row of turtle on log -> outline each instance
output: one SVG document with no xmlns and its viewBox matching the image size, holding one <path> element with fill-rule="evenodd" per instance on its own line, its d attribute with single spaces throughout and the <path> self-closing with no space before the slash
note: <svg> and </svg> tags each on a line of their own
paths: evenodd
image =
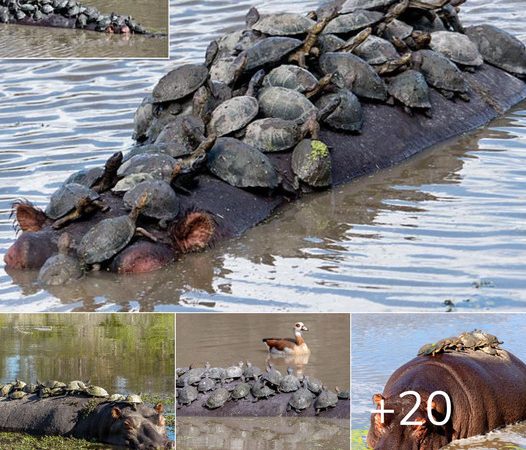
<svg viewBox="0 0 526 450">
<path fill-rule="evenodd" d="M 316 414 L 329 408 L 335 407 L 339 400 L 347 400 L 351 397 L 349 391 L 340 391 L 338 387 L 335 392 L 329 390 L 318 380 L 312 377 L 294 375 L 293 369 L 289 367 L 286 375 L 283 375 L 269 363 L 267 369 L 263 371 L 249 362 L 244 363 L 241 361 L 236 365 L 227 368 L 211 367 L 207 362 L 205 367 L 191 368 L 178 368 L 176 374 L 176 397 L 179 406 L 189 405 L 198 399 L 199 393 L 208 394 L 202 406 L 208 409 L 216 409 L 222 407 L 227 401 L 250 401 L 254 402 L 282 394 L 289 394 L 287 409 L 300 413 L 310 407 L 314 407 Z M 228 384 L 236 380 L 238 381 L 231 386 Z"/>
<path fill-rule="evenodd" d="M 75 0 L 0 0 L 0 23 L 16 23 L 24 21 L 32 21 L 37 23 L 52 15 L 58 15 L 68 19 L 74 20 L 75 28 L 83 29 L 89 25 L 93 25 L 92 29 L 96 31 L 123 34 L 135 33 L 144 35 L 147 31 L 130 16 L 124 16 L 113 13 L 107 15 L 103 14 L 96 8 L 92 6 L 85 6 Z"/>
<path fill-rule="evenodd" d="M 246 16 L 246 30 L 235 31 L 213 41 L 207 49 L 204 64 L 188 64 L 179 66 L 160 79 L 150 96 L 146 97 L 135 113 L 134 136 L 137 142 L 124 157 L 119 151 L 102 166 L 74 173 L 52 196 L 45 212 L 24 201 L 15 202 L 13 212 L 21 231 L 39 231 L 51 224 L 56 230 L 71 222 L 89 223 L 86 219 L 101 211 L 102 219 L 88 229 L 76 227 L 72 237 L 65 233 L 58 241 L 59 254 L 50 257 L 41 268 L 40 279 L 44 284 L 57 285 L 82 276 L 89 269 L 120 267 L 115 261 L 123 254 L 136 234 L 158 243 L 153 251 L 167 253 L 166 260 L 172 260 L 173 255 L 206 249 L 218 234 L 217 217 L 205 211 L 192 211 L 192 197 L 203 174 L 213 176 L 232 186 L 266 195 L 278 193 L 293 197 L 304 191 L 329 187 L 332 181 L 331 151 L 320 137 L 321 126 L 343 133 L 359 133 L 364 124 L 361 102 L 393 102 L 401 104 L 410 114 L 432 114 L 429 89 L 437 89 L 448 98 L 469 100 L 470 89 L 463 74 L 464 70 L 475 70 L 485 61 L 519 76 L 526 76 L 526 49 L 518 39 L 488 24 L 465 29 L 457 18 L 458 0 L 348 0 L 342 4 L 304 15 L 291 13 L 261 15 L 253 7 Z M 277 169 L 269 154 L 290 154 L 290 170 Z M 140 258 L 150 250 L 139 249 L 126 257 Z M 16 260 L 18 249 L 11 248 L 5 261 Z"/>
<path fill-rule="evenodd" d="M 57 397 L 67 395 L 83 396 L 97 398 L 107 402 L 124 403 L 135 405 L 143 403 L 140 395 L 134 394 L 125 395 L 116 393 L 111 395 L 103 388 L 89 383 L 78 380 L 71 381 L 66 383 L 55 380 L 49 380 L 45 382 L 29 383 L 16 379 L 17 380 L 4 384 L 0 384 L 0 399 L 11 400 L 17 400 L 33 394 L 40 398 Z"/>
<path fill-rule="evenodd" d="M 422 346 L 418 352 L 418 356 L 434 356 L 438 354 L 456 352 L 480 351 L 493 356 L 499 356 L 500 346 L 503 342 L 493 335 L 479 330 L 475 330 L 471 332 L 464 332 L 457 336 L 442 339 L 435 343 L 429 343 Z"/>
</svg>

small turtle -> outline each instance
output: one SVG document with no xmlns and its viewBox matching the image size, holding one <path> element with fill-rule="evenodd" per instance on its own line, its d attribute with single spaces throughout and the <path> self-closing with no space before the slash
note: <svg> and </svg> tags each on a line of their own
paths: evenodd
<svg viewBox="0 0 526 450">
<path fill-rule="evenodd" d="M 424 345 L 417 351 L 417 356 L 431 356 L 435 354 L 437 350 L 437 345 L 434 343 L 429 343 Z"/>
<path fill-rule="evenodd" d="M 156 153 L 136 154 L 121 165 L 117 173 L 119 177 L 124 177 L 128 175 L 139 173 L 151 173 L 155 178 L 170 181 L 173 175 L 173 171 L 177 161 L 172 157 L 168 155 Z"/>
<path fill-rule="evenodd" d="M 18 390 L 19 391 L 14 391 L 9 394 L 9 398 L 12 400 L 16 400 L 24 398 L 27 394 L 28 395 L 26 392 Z"/>
<path fill-rule="evenodd" d="M 257 42 L 245 51 L 246 57 L 246 62 L 244 66 L 244 71 L 250 71 L 271 64 L 277 63 L 290 53 L 302 45 L 302 41 L 294 38 L 284 37 L 270 37 Z"/>
<path fill-rule="evenodd" d="M 273 166 L 268 157 L 256 149 L 236 139 L 227 137 L 223 137 L 216 140 L 214 145 L 208 155 L 207 163 L 210 171 L 219 178 L 233 186 L 245 188 L 256 188 L 256 187 L 273 189 L 277 187 L 279 182 L 278 176 Z"/>
<path fill-rule="evenodd" d="M 523 78 L 526 77 L 526 46 L 519 39 L 503 30 L 491 25 L 484 24 L 465 28 L 466 34 L 475 45 L 485 61 L 506 71 Z"/>
<path fill-rule="evenodd" d="M 208 375 L 211 379 L 216 380 L 220 380 L 225 378 L 226 376 L 226 372 L 224 368 L 214 367 L 216 368 L 210 368 L 208 371 Z"/>
<path fill-rule="evenodd" d="M 397 0 L 346 0 L 342 5 L 339 11 L 341 15 L 342 14 L 347 14 L 357 10 L 372 10 L 386 7 L 394 3 Z"/>
<path fill-rule="evenodd" d="M 209 363 L 207 362 L 204 367 L 193 368 L 191 369 L 182 376 L 183 384 L 186 379 L 190 385 L 197 385 L 201 380 L 204 375 L 209 371 L 210 367 Z"/>
<path fill-rule="evenodd" d="M 297 377 L 293 375 L 293 369 L 289 367 L 287 370 L 287 374 L 282 379 L 278 389 L 281 392 L 293 392 L 299 389 L 301 386 L 300 382 Z"/>
<path fill-rule="evenodd" d="M 207 399 L 203 406 L 209 409 L 214 409 L 218 408 L 222 406 L 230 399 L 231 395 L 227 389 L 223 387 L 220 387 L 211 393 Z"/>
<path fill-rule="evenodd" d="M 308 377 L 304 377 L 304 385 L 308 390 L 314 394 L 318 394 L 320 393 L 322 389 L 322 385 L 321 381 L 315 378 Z"/>
<path fill-rule="evenodd" d="M 408 38 L 413 33 L 414 27 L 401 20 L 397 19 L 393 19 L 392 21 L 388 22 L 383 30 L 383 35 L 388 41 L 398 40 L 402 41 Z"/>
<path fill-rule="evenodd" d="M 100 398 L 104 398 L 109 397 L 109 395 L 107 391 L 103 388 L 98 386 L 90 386 L 85 389 L 86 394 L 92 397 Z"/>
<path fill-rule="evenodd" d="M 399 55 L 395 47 L 388 40 L 372 35 L 356 47 L 353 53 L 358 56 L 371 65 L 379 65 L 398 58 Z"/>
<path fill-rule="evenodd" d="M 209 123 L 213 111 L 224 102 L 232 98 L 232 89 L 226 83 L 215 80 L 210 80 L 209 82 L 202 86 L 194 93 L 192 101 L 192 112 L 193 116 L 198 117 L 205 123 Z"/>
<path fill-rule="evenodd" d="M 63 233 L 58 240 L 58 254 L 48 258 L 40 270 L 38 277 L 39 282 L 45 285 L 53 286 L 62 285 L 73 280 L 81 278 L 83 275 L 83 270 L 78 258 L 71 256 L 68 254 L 71 244 L 71 239 L 69 233 Z"/>
<path fill-rule="evenodd" d="M 345 44 L 345 40 L 344 40 L 337 36 L 333 34 L 322 34 L 318 37 L 316 45 L 320 52 L 320 54 L 331 52 L 336 52 L 342 48 Z"/>
<path fill-rule="evenodd" d="M 315 187 L 326 187 L 332 185 L 332 167 L 330 155 L 327 145 L 321 141 L 316 139 L 304 139 L 296 145 L 293 151 L 291 165 L 293 172 L 298 179 L 310 186 Z"/>
<path fill-rule="evenodd" d="M 264 117 L 273 117 L 288 120 L 297 120 L 306 114 L 317 110 L 316 108 L 306 96 L 296 90 L 279 87 L 267 87 L 262 89 L 259 95 L 259 103 L 261 112 Z"/>
<path fill-rule="evenodd" d="M 199 382 L 197 386 L 198 391 L 202 393 L 213 390 L 214 389 L 216 385 L 215 381 L 211 379 L 208 375 L 207 371 L 204 376 Z"/>
<path fill-rule="evenodd" d="M 253 366 L 251 362 L 247 361 L 246 366 L 243 372 L 243 374 L 244 378 L 248 380 L 251 379 L 257 380 L 261 374 L 262 373 L 261 369 L 255 366 Z"/>
<path fill-rule="evenodd" d="M 225 369 L 225 381 L 230 381 L 234 379 L 240 378 L 243 374 L 243 361 L 239 361 L 238 365 L 231 366 Z"/>
<path fill-rule="evenodd" d="M 3 385 L 0 391 L 1 396 L 6 397 L 10 394 L 9 393 L 13 390 L 13 385 L 12 383 L 8 383 L 4 385 Z"/>
<path fill-rule="evenodd" d="M 357 56 L 349 53 L 333 52 L 322 54 L 319 61 L 322 72 L 326 74 L 338 72 L 344 80 L 345 86 L 358 96 L 370 99 L 384 101 L 387 99 L 387 90 L 386 85 L 370 65 Z"/>
<path fill-rule="evenodd" d="M 276 393 L 274 390 L 265 383 L 264 382 L 256 381 L 252 387 L 251 392 L 254 398 L 254 402 L 255 402 L 263 398 L 267 399 L 271 396 L 275 395 Z"/>
<path fill-rule="evenodd" d="M 67 185 L 73 183 L 80 184 L 90 188 L 98 181 L 103 174 L 105 168 L 101 167 L 94 167 L 87 169 L 83 169 L 72 174 L 64 181 L 63 185 Z"/>
<path fill-rule="evenodd" d="M 67 393 L 71 394 L 85 392 L 87 388 L 84 382 L 83 382 L 79 380 L 75 380 L 69 382 L 64 389 Z"/>
<path fill-rule="evenodd" d="M 140 395 L 136 394 L 130 394 L 125 397 L 125 398 L 124 402 L 130 405 L 131 405 L 134 410 L 137 410 L 137 405 L 142 404 L 143 404 L 143 401 Z"/>
<path fill-rule="evenodd" d="M 318 415 L 322 411 L 331 408 L 335 407 L 338 402 L 339 398 L 337 394 L 331 391 L 327 390 L 324 385 L 321 392 L 316 399 L 314 405 L 316 412 L 315 414 Z"/>
<path fill-rule="evenodd" d="M 85 186 L 73 183 L 62 186 L 52 194 L 50 201 L 45 211 L 46 216 L 54 220 L 53 227 L 60 228 L 70 221 L 77 219 L 96 208 L 104 210 L 108 209 L 100 200 L 99 194 L 93 190 Z"/>
<path fill-rule="evenodd" d="M 388 93 L 392 96 L 393 104 L 395 99 L 404 105 L 405 111 L 411 114 L 413 109 L 421 110 L 428 115 L 431 107 L 429 96 L 429 89 L 424 76 L 419 72 L 415 70 L 407 70 L 391 79 L 388 85 Z"/>
<path fill-rule="evenodd" d="M 27 384 L 23 381 L 18 379 L 16 379 L 14 384 L 13 385 L 13 389 L 17 390 L 21 390 L 24 389 Z"/>
<path fill-rule="evenodd" d="M 287 410 L 293 409 L 295 412 L 299 413 L 304 410 L 311 406 L 314 398 L 313 394 L 304 386 L 293 393 L 288 403 Z"/>
<path fill-rule="evenodd" d="M 448 31 L 439 31 L 431 33 L 430 48 L 442 54 L 452 61 L 464 67 L 477 67 L 483 65 L 483 59 L 478 50 L 477 46 L 465 35 L 460 33 Z"/>
<path fill-rule="evenodd" d="M 261 18 L 255 8 L 252 8 L 247 15 L 250 28 L 270 36 L 289 36 L 306 34 L 311 27 L 315 25 L 315 22 L 307 17 L 296 13 L 282 13 L 266 15 Z"/>
<path fill-rule="evenodd" d="M 105 219 L 93 226 L 83 237 L 78 247 L 78 256 L 87 264 L 92 264 L 104 262 L 112 257 L 125 247 L 133 237 L 136 231 L 136 222 L 142 208 L 146 206 L 148 201 L 148 197 L 145 193 L 129 214 L 113 218 Z M 148 234 L 145 230 L 137 229 L 140 233 Z"/>
<path fill-rule="evenodd" d="M 152 96 L 155 103 L 160 103 L 172 101 L 178 101 L 191 94 L 197 90 L 200 86 L 204 84 L 208 77 L 208 70 L 204 65 L 196 64 L 186 64 L 176 68 L 161 78 L 157 85 L 154 87 Z"/>
<path fill-rule="evenodd" d="M 350 132 L 359 133 L 363 125 L 363 113 L 360 101 L 348 88 L 342 88 L 337 91 L 339 92 L 324 95 L 314 104 L 321 110 L 336 98 L 340 98 L 340 103 L 331 114 L 322 120 L 325 124 L 334 129 Z"/>
<path fill-rule="evenodd" d="M 350 398 L 350 392 L 348 391 L 343 390 L 343 391 L 338 388 L 340 387 L 335 387 L 338 399 L 343 400 L 349 400 Z"/>
<path fill-rule="evenodd" d="M 232 390 L 231 395 L 232 399 L 236 401 L 242 399 L 246 397 L 250 394 L 251 390 L 251 388 L 250 384 L 246 383 L 244 377 L 242 377 L 240 383 L 236 385 L 234 389 Z"/>
<path fill-rule="evenodd" d="M 126 396 L 123 396 L 125 395 L 114 393 L 116 394 L 113 394 L 109 397 L 108 397 L 107 401 L 110 402 L 116 403 L 120 402 L 124 402 L 126 400 Z"/>
<path fill-rule="evenodd" d="M 33 383 L 29 383 L 22 389 L 28 394 L 33 394 L 37 393 L 38 389 L 38 385 Z"/>
<path fill-rule="evenodd" d="M 198 398 L 198 390 L 194 387 L 189 385 L 187 380 L 185 378 L 184 387 L 177 390 L 177 398 L 179 405 L 189 405 Z"/>
<path fill-rule="evenodd" d="M 356 33 L 368 27 L 376 24 L 382 20 L 385 14 L 377 11 L 358 10 L 348 14 L 343 14 L 336 17 L 330 21 L 321 34 L 339 34 Z"/>
<path fill-rule="evenodd" d="M 267 367 L 267 371 L 262 373 L 261 377 L 260 375 L 260 380 L 262 380 L 269 384 L 270 385 L 279 388 L 280 385 L 283 378 L 283 375 L 276 369 L 275 369 L 271 363 L 268 363 Z"/>
<path fill-rule="evenodd" d="M 67 384 L 58 381 L 56 380 L 48 380 L 44 382 L 39 382 L 37 379 L 37 384 L 42 388 L 50 389 L 61 388 L 65 388 Z"/>
<path fill-rule="evenodd" d="M 213 133 L 219 136 L 223 136 L 244 128 L 248 124 L 255 118 L 259 111 L 259 107 L 257 99 L 253 97 L 245 95 L 231 98 L 222 103 L 213 111 L 211 119 L 208 126 L 209 133 Z"/>
<path fill-rule="evenodd" d="M 318 80 L 312 73 L 305 69 L 294 65 L 287 64 L 283 64 L 272 70 L 269 74 L 265 76 L 263 83 L 263 87 L 281 87 L 296 90 L 302 93 L 308 92 L 314 90 L 318 84 Z"/>
<path fill-rule="evenodd" d="M 53 6 L 49 4 L 44 4 L 41 9 L 42 13 L 47 14 L 51 14 L 55 11 L 54 10 Z"/>
</svg>

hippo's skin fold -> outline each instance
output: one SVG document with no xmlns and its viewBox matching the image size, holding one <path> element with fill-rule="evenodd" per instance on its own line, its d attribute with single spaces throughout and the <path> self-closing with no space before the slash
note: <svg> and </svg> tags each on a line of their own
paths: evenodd
<svg viewBox="0 0 526 450">
<path fill-rule="evenodd" d="M 428 450 L 439 449 L 452 441 L 482 434 L 519 421 L 526 420 L 526 365 L 511 353 L 499 349 L 499 356 L 492 356 L 480 351 L 473 351 L 439 354 L 433 357 L 427 356 L 416 357 L 395 371 L 388 380 L 383 393 L 384 409 L 395 409 L 395 414 L 386 414 L 384 424 L 381 423 L 379 414 L 372 414 L 370 427 L 367 439 L 368 445 L 375 449 Z M 429 420 L 426 409 L 429 396 L 436 391 L 446 392 L 451 400 L 451 418 L 444 426 L 433 425 Z M 400 422 L 410 411 L 415 403 L 415 397 L 411 395 L 400 398 L 400 394 L 407 391 L 416 391 L 422 396 L 422 402 L 419 408 L 409 417 L 410 421 L 420 422 L 421 425 L 400 426 Z M 440 395 L 433 398 L 433 416 L 438 423 L 445 418 L 445 401 Z M 381 402 L 380 393 L 374 399 L 377 404 Z"/>
<path fill-rule="evenodd" d="M 470 90 L 471 102 L 449 101 L 434 89 L 430 89 L 433 117 L 429 118 L 420 114 L 408 115 L 399 107 L 367 102 L 363 104 L 364 125 L 361 135 L 350 135 L 322 129 L 321 138 L 331 149 L 333 185 L 338 185 L 359 177 L 396 164 L 431 146 L 484 125 L 526 97 L 526 84 L 517 78 L 495 67 L 485 64 L 474 73 L 464 73 L 471 86 Z M 182 198 L 182 208 L 208 211 L 217 218 L 219 236 L 223 238 L 241 234 L 249 228 L 268 218 L 277 207 L 286 203 L 289 199 L 282 194 L 266 195 L 236 188 L 208 175 L 200 175 L 198 185 L 189 196 Z M 23 233 L 9 250 L 5 257 L 6 269 L 39 268 L 47 258 L 56 252 L 56 243 L 61 232 L 67 231 L 72 238 L 74 248 L 89 228 L 102 219 L 129 213 L 123 206 L 121 198 L 108 192 L 103 194 L 103 199 L 112 209 L 106 213 L 98 212 L 89 218 L 73 223 L 58 231 L 51 228 L 51 222 L 47 223 L 41 231 Z M 287 179 L 293 179 L 290 167 L 291 154 L 276 154 L 268 155 L 278 171 Z M 153 252 L 144 264 L 139 266 L 142 272 L 149 267 L 153 269 L 165 264 L 172 259 L 166 257 L 166 247 Z M 163 246 L 169 242 L 166 231 L 158 229 L 157 233 Z M 119 272 L 129 272 L 128 266 L 122 268 L 115 264 L 110 269 Z M 492 100 L 490 104 L 482 98 L 481 91 Z"/>
<path fill-rule="evenodd" d="M 36 435 L 54 435 L 92 440 L 134 449 L 168 449 L 173 448 L 173 444 L 166 436 L 164 417 L 154 409 L 142 404 L 137 406 L 136 412 L 131 406 L 121 403 L 102 403 L 91 410 L 88 403 L 94 399 L 82 397 L 55 397 L 39 399 L 37 395 L 28 395 L 27 397 L 17 400 L 0 399 L 0 431 L 20 432 Z M 88 415 L 83 409 L 87 407 L 91 411 Z"/>
</svg>

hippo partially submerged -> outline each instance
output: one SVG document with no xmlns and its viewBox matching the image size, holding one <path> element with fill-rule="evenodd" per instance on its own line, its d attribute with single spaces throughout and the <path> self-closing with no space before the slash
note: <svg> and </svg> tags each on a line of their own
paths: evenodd
<svg viewBox="0 0 526 450">
<path fill-rule="evenodd" d="M 205 63 L 180 66 L 164 77 L 139 107 L 135 116 L 135 145 L 124 158 L 123 166 L 92 169 L 96 174 L 83 180 L 104 205 L 104 209 L 87 208 L 83 202 L 73 204 L 73 221 L 62 228 L 41 210 L 22 200 L 14 204 L 13 212 L 21 234 L 5 255 L 6 269 L 38 269 L 58 251 L 57 242 L 64 231 L 72 238 L 68 256 L 80 258 L 85 271 L 101 268 L 121 273 L 151 271 L 170 263 L 181 254 L 205 249 L 218 239 L 237 235 L 268 217 L 278 207 L 306 192 L 342 183 L 397 163 L 432 145 L 483 125 L 526 97 L 526 84 L 517 77 L 487 63 L 476 67 L 457 64 L 446 55 L 430 49 L 431 37 L 417 27 L 418 20 L 430 13 L 421 11 L 418 1 L 405 12 L 406 2 L 399 2 L 391 8 L 385 5 L 375 8 L 380 16 L 374 26 L 361 31 L 344 29 L 335 40 L 344 42 L 325 51 L 316 47 L 318 38 L 332 21 L 348 14 L 329 7 L 317 13 L 317 20 L 305 35 L 290 37 L 262 35 L 257 29 L 264 19 L 252 11 L 247 19 L 249 29 L 231 33 L 211 43 L 207 51 Z M 169 218 L 156 219 L 145 212 L 157 209 L 163 200 L 152 194 L 137 218 L 135 232 L 128 234 L 125 247 L 93 263 L 78 252 L 81 241 L 102 221 L 130 215 L 131 204 L 125 202 L 126 193 L 142 183 L 170 184 L 175 194 Z M 299 138 L 279 151 L 266 151 L 267 146 L 249 139 L 248 127 L 257 121 L 270 120 L 276 129 Z M 382 65 L 370 64 L 352 53 L 359 39 L 373 37 L 391 40 L 399 58 L 382 54 Z M 235 108 L 226 118 L 237 117 L 236 111 L 247 119 L 224 132 L 211 124 L 212 118 L 223 115 L 228 108 Z M 406 94 L 412 82 L 425 91 L 426 108 L 413 107 Z M 415 31 L 410 35 L 395 39 L 385 31 L 395 19 Z M 292 65 L 301 66 L 301 70 L 285 70 L 287 76 L 267 78 L 275 68 Z M 296 28 L 296 15 L 288 15 L 275 33 Z M 346 132 L 333 124 L 350 117 L 357 126 Z M 526 60 L 526 50 L 513 40 L 513 53 Z M 414 76 L 406 77 L 398 93 L 396 79 L 409 68 Z M 387 105 L 388 88 L 398 94 L 396 107 Z M 438 2 L 436 21 L 440 19 L 445 2 Z M 266 54 L 264 59 L 256 59 L 264 46 Z M 444 19 L 443 27 L 456 28 Z M 296 131 L 308 128 L 308 136 Z M 99 183 L 106 173 L 106 183 Z M 312 181 L 323 178 L 323 184 Z"/>
<path fill-rule="evenodd" d="M 143 404 L 131 405 L 124 403 L 108 402 L 104 399 L 97 399 L 81 397 L 57 397 L 41 398 L 36 394 L 29 394 L 19 400 L 0 399 L 0 431 L 13 431 L 39 435 L 52 435 L 67 436 L 96 441 L 132 449 L 168 449 L 173 448 L 173 444 L 167 437 L 162 405 L 158 404 L 153 408 Z"/>
<path fill-rule="evenodd" d="M 367 442 L 370 447 L 383 450 L 394 449 L 432 450 L 441 448 L 452 441 L 486 433 L 501 427 L 526 419 L 526 364 L 510 353 L 504 350 L 498 350 L 496 354 L 489 354 L 480 350 L 466 350 L 461 352 L 441 353 L 431 356 L 419 356 L 405 364 L 394 372 L 389 379 L 382 394 L 376 394 L 373 399 L 379 409 L 382 405 L 385 410 L 395 410 L 394 414 L 386 413 L 383 422 L 379 413 L 372 414 Z M 413 394 L 400 397 L 406 391 L 416 391 L 421 397 L 421 404 L 412 412 L 416 400 Z M 451 416 L 447 422 L 448 408 L 447 401 L 443 395 L 436 395 L 429 401 L 431 395 L 439 390 L 449 395 Z M 416 423 L 411 425 L 400 425 L 400 421 L 411 412 L 407 420 Z M 445 424 L 437 425 L 431 421 Z M 429 409 L 432 415 L 430 419 Z"/>
</svg>

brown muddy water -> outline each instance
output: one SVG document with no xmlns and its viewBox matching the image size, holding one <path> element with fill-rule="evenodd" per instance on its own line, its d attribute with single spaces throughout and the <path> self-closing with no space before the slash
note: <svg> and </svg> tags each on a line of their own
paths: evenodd
<svg viewBox="0 0 526 450">
<path fill-rule="evenodd" d="M 131 278 L 98 273 L 68 287 L 46 291 L 35 283 L 36 273 L 6 273 L 0 268 L 0 310 L 41 311 L 307 311 L 494 310 L 523 310 L 526 306 L 525 220 L 526 102 L 504 116 L 484 128 L 429 151 L 400 166 L 317 195 L 311 195 L 281 210 L 276 216 L 237 239 L 224 242 L 204 254 L 189 255 L 170 268 L 151 274 Z M 132 116 L 140 101 L 166 71 L 180 63 L 201 61 L 208 42 L 223 33 L 240 27 L 252 1 L 172 1 L 171 16 L 171 61 L 78 61 L 0 62 L 0 257 L 16 237 L 8 217 L 11 201 L 22 196 L 44 207 L 50 195 L 69 174 L 84 167 L 100 164 L 114 151 L 127 149 L 132 143 Z M 488 21 L 509 30 L 525 40 L 522 0 L 469 0 L 464 6 L 464 22 L 477 23 Z M 261 3 L 261 11 L 309 11 L 318 2 L 268 0 Z M 454 306 L 444 306 L 445 299 L 453 302 Z"/>
<path fill-rule="evenodd" d="M 366 449 L 365 440 L 370 421 L 370 410 L 374 408 L 371 398 L 377 392 L 381 393 L 388 379 L 397 368 L 414 358 L 422 345 L 477 328 L 495 335 L 505 343 L 501 346 L 526 363 L 526 349 L 524 342 L 526 327 L 522 314 L 482 314 L 355 314 L 352 318 L 352 412 L 353 450 Z M 526 421 L 486 435 L 454 442 L 445 448 L 449 449 L 494 450 L 526 448 Z"/>
<path fill-rule="evenodd" d="M 114 12 L 121 15 L 131 16 L 151 33 L 161 33 L 165 35 L 155 37 L 138 35 L 126 36 L 74 29 L 67 29 L 9 24 L 0 24 L 0 58 L 167 58 L 169 51 L 169 40 L 167 35 L 169 26 L 169 0 L 82 0 L 82 4 L 96 7 L 102 13 L 108 15 Z"/>
<path fill-rule="evenodd" d="M 290 366 L 298 373 L 317 378 L 331 389 L 337 387 L 348 389 L 350 385 L 350 330 L 349 315 L 342 314 L 177 314 L 176 334 L 176 367 L 199 367 L 208 361 L 213 366 L 227 367 L 240 361 L 249 361 L 263 369 L 269 360 L 282 373 Z M 285 449 L 298 450 L 308 448 L 331 449 L 349 449 L 350 425 L 348 420 L 331 420 L 320 418 L 284 417 L 276 418 L 233 418 L 177 417 L 177 449 L 223 449 L 256 450 Z M 310 331 L 302 333 L 311 353 L 308 357 L 271 357 L 261 339 L 267 337 L 293 337 L 293 325 L 301 320 Z"/>
</svg>

